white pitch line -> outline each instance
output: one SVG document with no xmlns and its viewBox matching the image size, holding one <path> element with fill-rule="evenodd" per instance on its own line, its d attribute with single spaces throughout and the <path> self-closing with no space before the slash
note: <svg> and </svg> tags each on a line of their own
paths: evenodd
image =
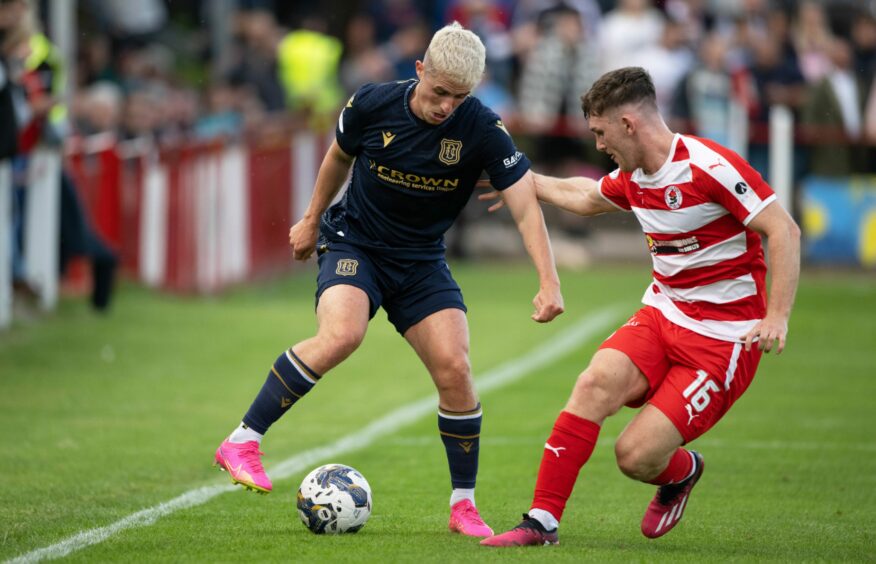
<svg viewBox="0 0 876 564">
<path fill-rule="evenodd" d="M 239 488 L 230 484 L 206 486 L 188 491 L 173 499 L 155 506 L 141 510 L 109 525 L 83 531 L 55 544 L 26 553 L 6 562 L 11 564 L 28 563 L 63 557 L 73 552 L 101 542 L 124 530 L 151 525 L 161 518 L 174 512 L 203 504 L 219 495 Z M 620 308 L 616 306 L 602 309 L 588 316 L 528 353 L 485 373 L 476 380 L 478 389 L 481 393 L 501 388 L 558 359 L 602 331 L 622 314 Z M 339 455 L 363 449 L 379 438 L 391 434 L 431 413 L 436 412 L 437 396 L 433 395 L 405 405 L 366 426 L 358 432 L 345 436 L 328 445 L 302 452 L 271 467 L 269 473 L 273 479 L 281 480 Z"/>
</svg>

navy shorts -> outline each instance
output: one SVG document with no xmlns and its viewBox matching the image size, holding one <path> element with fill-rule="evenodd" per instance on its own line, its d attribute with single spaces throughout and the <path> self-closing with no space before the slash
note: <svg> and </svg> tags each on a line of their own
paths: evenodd
<svg viewBox="0 0 876 564">
<path fill-rule="evenodd" d="M 445 259 L 420 261 L 393 259 L 378 253 L 368 251 L 360 247 L 343 243 L 330 242 L 324 247 L 324 239 L 320 245 L 318 256 L 319 270 L 316 295 L 317 304 L 323 292 L 331 286 L 342 284 L 358 287 L 368 295 L 370 302 L 369 318 L 373 318 L 378 308 L 382 306 L 391 322 L 402 336 L 412 326 L 431 314 L 444 309 L 454 308 L 467 311 L 460 288 L 453 278 Z"/>
</svg>

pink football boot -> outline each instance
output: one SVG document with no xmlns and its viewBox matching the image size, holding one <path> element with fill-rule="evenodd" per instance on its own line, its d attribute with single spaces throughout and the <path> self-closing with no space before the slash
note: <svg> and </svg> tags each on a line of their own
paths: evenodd
<svg viewBox="0 0 876 564">
<path fill-rule="evenodd" d="M 476 537 L 488 537 L 493 535 L 493 530 L 485 524 L 474 504 L 468 498 L 458 502 L 451 507 L 451 513 L 448 527 L 451 531 L 460 533 L 464 535 Z"/>
<path fill-rule="evenodd" d="M 216 452 L 214 464 L 219 466 L 224 471 L 229 472 L 232 482 L 244 486 L 246 489 L 265 494 L 272 492 L 272 484 L 264 470 L 260 458 L 263 453 L 259 451 L 259 444 L 256 440 L 243 443 L 232 443 L 226 440 L 221 443 Z"/>
<path fill-rule="evenodd" d="M 682 518 L 691 491 L 702 475 L 704 467 L 703 457 L 698 453 L 691 451 L 696 461 L 696 468 L 693 474 L 682 482 L 661 486 L 646 511 L 641 526 L 642 533 L 649 538 L 657 538 L 669 532 Z"/>
<path fill-rule="evenodd" d="M 557 530 L 547 531 L 542 524 L 535 519 L 524 513 L 522 522 L 511 530 L 485 539 L 480 542 L 481 546 L 498 547 L 525 546 L 531 546 L 554 545 L 559 544 Z"/>
</svg>

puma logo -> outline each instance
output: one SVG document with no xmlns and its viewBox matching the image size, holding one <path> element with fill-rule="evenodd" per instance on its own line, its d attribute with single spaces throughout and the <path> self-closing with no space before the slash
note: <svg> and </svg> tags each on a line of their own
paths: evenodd
<svg viewBox="0 0 876 564">
<path fill-rule="evenodd" d="M 394 139 L 397 136 L 391 132 L 387 131 L 383 131 L 385 132 L 382 132 L 383 144 L 384 148 L 388 146 Z"/>
<path fill-rule="evenodd" d="M 720 166 L 725 166 L 723 162 L 722 161 L 718 161 L 717 163 L 711 165 L 710 164 L 708 168 L 711 170 Z"/>
<path fill-rule="evenodd" d="M 688 425 L 690 425 L 693 419 L 694 418 L 699 417 L 699 414 L 694 414 L 693 411 L 691 404 L 686 404 L 686 409 L 688 413 L 689 417 Z"/>
<path fill-rule="evenodd" d="M 564 447 L 554 447 L 548 443 L 546 441 L 545 445 L 545 449 L 547 449 L 554 453 L 559 459 L 560 456 L 560 452 L 558 451 L 565 450 L 567 449 Z"/>
</svg>

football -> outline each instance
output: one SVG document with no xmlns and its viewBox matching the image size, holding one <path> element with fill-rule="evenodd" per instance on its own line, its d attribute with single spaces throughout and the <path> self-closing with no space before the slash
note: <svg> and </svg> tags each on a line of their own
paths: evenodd
<svg viewBox="0 0 876 564">
<path fill-rule="evenodd" d="M 372 506 L 371 488 L 363 475 L 352 467 L 340 464 L 327 464 L 313 470 L 303 480 L 297 493 L 297 509 L 300 519 L 309 530 L 316 534 L 328 534 L 355 533 L 363 527 L 371 514 Z"/>
</svg>

